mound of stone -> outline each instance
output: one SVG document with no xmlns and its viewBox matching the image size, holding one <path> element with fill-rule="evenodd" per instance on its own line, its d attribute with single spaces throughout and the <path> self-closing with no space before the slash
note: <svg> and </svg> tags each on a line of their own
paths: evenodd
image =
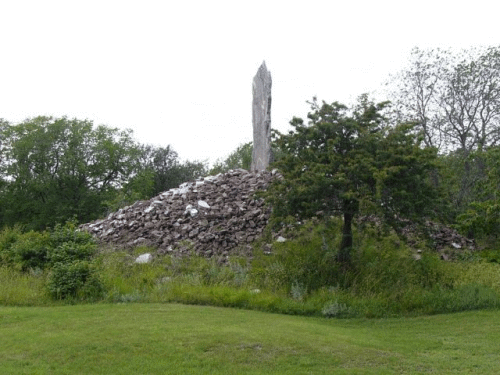
<svg viewBox="0 0 500 375">
<path fill-rule="evenodd" d="M 116 247 L 133 247 L 144 245 L 157 247 L 159 254 L 171 253 L 176 255 L 193 254 L 224 259 L 231 255 L 250 255 L 251 247 L 248 245 L 261 235 L 268 222 L 270 211 L 264 204 L 264 200 L 255 196 L 258 191 L 266 189 L 276 172 L 263 171 L 256 173 L 237 168 L 226 173 L 202 178 L 195 181 L 181 184 L 178 188 L 172 189 L 146 201 L 139 201 L 114 213 L 110 214 L 107 218 L 82 225 L 81 228 L 91 233 L 101 242 Z"/>
<path fill-rule="evenodd" d="M 427 226 L 429 230 L 431 239 L 433 240 L 435 248 L 440 254 L 442 259 L 446 260 L 455 259 L 458 255 L 467 251 L 476 251 L 477 249 L 475 241 L 459 234 L 458 231 L 445 225 L 433 222 L 427 222 Z"/>
<path fill-rule="evenodd" d="M 422 227 L 415 224 L 409 224 L 403 228 L 403 233 L 406 238 L 408 243 L 412 246 L 419 242 L 424 238 L 429 237 L 431 247 L 437 252 L 438 252 L 442 260 L 453 260 L 461 257 L 465 252 L 473 252 L 477 250 L 477 247 L 475 241 L 462 235 L 456 230 L 446 225 L 430 221 L 426 221 L 424 226 Z"/>
<path fill-rule="evenodd" d="M 139 201 L 130 206 L 123 208 L 103 219 L 82 225 L 81 228 L 91 233 L 102 243 L 118 248 L 131 248 L 143 245 L 156 247 L 158 254 L 188 255 L 195 254 L 224 261 L 230 255 L 252 256 L 250 243 L 261 236 L 270 216 L 270 208 L 265 206 L 263 199 L 256 196 L 257 192 L 266 189 L 270 182 L 276 175 L 276 171 L 249 172 L 240 168 L 226 173 L 202 178 L 192 182 L 188 182 L 146 201 Z M 441 224 L 426 222 L 427 232 L 443 259 L 453 259 L 456 254 L 468 250 L 475 250 L 474 241 L 463 237 L 454 230 Z M 422 238 L 424 234 L 419 226 L 409 223 L 403 230 L 409 244 Z M 379 219 L 372 217 L 365 217 L 359 220 L 378 223 Z M 265 245 L 265 250 L 270 251 L 271 245 Z"/>
</svg>

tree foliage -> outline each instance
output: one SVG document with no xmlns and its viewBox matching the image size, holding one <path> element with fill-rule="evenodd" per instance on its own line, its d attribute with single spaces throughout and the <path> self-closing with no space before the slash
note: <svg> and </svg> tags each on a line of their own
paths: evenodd
<svg viewBox="0 0 500 375">
<path fill-rule="evenodd" d="M 389 224 L 396 225 L 401 218 L 415 219 L 428 214 L 437 193 L 430 180 L 430 175 L 435 169 L 436 150 L 432 148 L 422 148 L 420 139 L 414 134 L 412 125 L 404 124 L 394 127 L 388 127 L 383 112 L 389 103 L 374 104 L 363 95 L 358 106 L 351 111 L 345 106 L 336 102 L 331 104 L 312 102 L 307 126 L 301 118 L 294 118 L 290 124 L 294 129 L 287 134 L 276 133 L 276 144 L 285 155 L 273 165 L 278 168 L 283 177 L 273 183 L 267 195 L 273 207 L 273 215 L 278 221 L 289 216 L 299 219 L 308 218 L 321 214 L 327 217 L 332 215 L 343 216 L 343 237 L 338 257 L 341 262 L 349 263 L 352 244 L 352 226 L 355 216 L 362 212 L 383 215 Z"/>
<path fill-rule="evenodd" d="M 4 128 L 0 164 L 0 174 L 6 183 L 2 190 L 1 201 L 1 220 L 4 225 L 24 224 L 36 229 L 54 225 L 75 217 L 80 221 L 90 221 L 103 214 L 103 202 L 126 182 L 135 168 L 139 150 L 131 137 L 131 132 L 100 126 L 94 127 L 91 121 L 64 118 L 38 117 L 16 125 L 8 125 Z"/>
<path fill-rule="evenodd" d="M 242 168 L 240 169 L 250 170 L 252 161 L 253 143 L 249 142 L 244 144 L 239 145 L 232 153 L 228 155 L 226 159 L 216 161 L 210 172 L 211 175 L 227 172 L 228 170 Z"/>
<path fill-rule="evenodd" d="M 492 238 L 496 241 L 500 230 L 500 196 L 499 192 L 500 182 L 500 146 L 495 146 L 481 152 L 475 152 L 469 156 L 471 166 L 472 165 L 480 164 L 482 171 L 481 176 L 483 177 L 475 184 L 476 190 L 471 194 L 472 198 L 467 205 L 467 209 L 457 217 L 458 227 L 466 234 L 470 237 L 477 238 L 485 237 Z"/>
<path fill-rule="evenodd" d="M 139 200 L 146 200 L 172 188 L 177 187 L 182 183 L 188 181 L 192 181 L 207 174 L 205 163 L 196 161 L 187 161 L 181 162 L 176 151 L 169 145 L 165 147 L 157 147 L 149 145 L 138 145 L 138 154 L 135 168 L 127 182 L 123 184 L 123 187 L 115 192 L 105 203 L 108 212 L 113 212 L 123 207 L 131 204 Z"/>
<path fill-rule="evenodd" d="M 206 168 L 204 162 L 192 161 L 181 162 L 177 152 L 169 145 L 165 147 L 156 147 L 149 145 L 142 145 L 140 148 L 140 161 L 137 173 L 127 186 L 141 189 L 138 185 L 142 185 L 143 192 L 140 199 L 148 199 L 172 188 L 178 187 L 181 183 L 199 178 L 206 174 Z"/>
</svg>

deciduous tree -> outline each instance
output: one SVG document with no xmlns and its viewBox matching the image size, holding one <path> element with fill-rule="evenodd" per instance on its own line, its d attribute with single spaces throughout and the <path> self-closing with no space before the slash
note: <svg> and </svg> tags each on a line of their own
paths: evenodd
<svg viewBox="0 0 500 375">
<path fill-rule="evenodd" d="M 0 176 L 7 182 L 1 194 L 1 203 L 2 224 L 12 225 L 19 222 L 35 229 L 43 228 L 75 217 L 80 221 L 89 221 L 103 214 L 104 206 L 103 202 L 115 191 L 123 186 L 135 168 L 139 150 L 131 135 L 131 131 L 122 131 L 104 126 L 94 127 L 93 122 L 66 118 L 38 117 L 23 122 L 17 125 L 8 125 L 4 128 L 0 162 Z"/>
<path fill-rule="evenodd" d="M 247 170 L 250 170 L 252 162 L 253 142 L 249 142 L 244 144 L 239 145 L 226 159 L 222 160 L 218 160 L 214 165 L 210 171 L 210 174 L 214 175 L 218 173 L 223 173 L 228 171 L 228 170 L 240 168 Z"/>
<path fill-rule="evenodd" d="M 443 152 L 460 149 L 465 157 L 473 150 L 495 145 L 500 141 L 500 47 L 478 48 L 455 52 L 448 50 L 427 50 L 413 49 L 408 67 L 392 79 L 394 103 L 397 110 L 398 118 L 417 122 L 418 128 L 423 132 L 425 145 L 437 147 Z"/>
</svg>

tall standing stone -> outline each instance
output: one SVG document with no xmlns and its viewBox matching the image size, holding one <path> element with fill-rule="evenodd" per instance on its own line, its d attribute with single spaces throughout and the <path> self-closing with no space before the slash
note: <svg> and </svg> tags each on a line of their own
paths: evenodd
<svg viewBox="0 0 500 375">
<path fill-rule="evenodd" d="M 271 75 L 267 68 L 264 60 L 253 80 L 253 104 L 252 109 L 253 131 L 253 142 L 252 165 L 251 169 L 254 171 L 262 171 L 266 169 L 272 160 L 271 141 L 271 88 L 272 84 Z"/>
</svg>

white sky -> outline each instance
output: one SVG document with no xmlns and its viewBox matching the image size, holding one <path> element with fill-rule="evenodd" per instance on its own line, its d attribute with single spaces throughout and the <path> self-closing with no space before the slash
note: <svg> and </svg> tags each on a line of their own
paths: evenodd
<svg viewBox="0 0 500 375">
<path fill-rule="evenodd" d="M 252 79 L 264 59 L 273 79 L 271 119 L 273 128 L 285 131 L 293 116 L 305 117 L 309 108 L 305 102 L 315 96 L 328 102 L 339 101 L 349 105 L 360 94 L 379 89 L 390 74 L 398 71 L 407 60 L 412 47 L 464 47 L 500 44 L 500 13 L 494 1 L 434 1 L 332 0 L 328 1 L 258 0 L 245 1 L 93 0 L 80 1 L 74 0 L 0 0 L 0 117 L 15 123 L 40 114 L 92 120 L 97 124 L 133 129 L 137 141 L 160 146 L 172 145 L 182 159 L 215 161 L 226 156 L 240 144 L 252 140 L 251 108 L 252 96 Z"/>
</svg>

